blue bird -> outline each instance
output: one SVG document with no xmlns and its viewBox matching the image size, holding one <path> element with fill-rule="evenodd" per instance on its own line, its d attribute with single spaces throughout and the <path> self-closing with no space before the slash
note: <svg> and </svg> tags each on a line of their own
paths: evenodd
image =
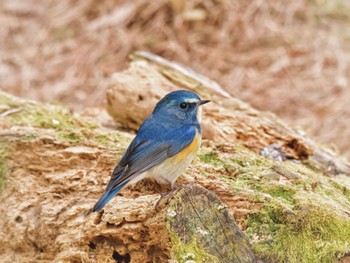
<svg viewBox="0 0 350 263">
<path fill-rule="evenodd" d="M 170 184 L 173 189 L 176 180 L 192 161 L 201 143 L 201 128 L 200 124 L 202 111 L 200 106 L 210 101 L 208 100 L 203 100 L 196 94 L 192 92 L 184 90 L 179 90 L 168 94 L 158 102 L 153 112 L 144 122 L 141 126 L 136 135 L 112 173 L 110 180 L 103 195 L 93 208 L 93 212 L 99 211 L 124 187 L 132 183 L 135 183 L 145 178 L 151 178 L 161 184 Z"/>
</svg>

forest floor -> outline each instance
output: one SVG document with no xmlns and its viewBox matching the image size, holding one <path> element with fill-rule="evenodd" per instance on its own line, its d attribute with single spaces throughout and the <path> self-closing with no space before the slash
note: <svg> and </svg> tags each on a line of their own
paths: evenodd
<svg viewBox="0 0 350 263">
<path fill-rule="evenodd" d="M 183 64 L 207 76 L 221 84 L 228 92 L 262 110 L 272 111 L 293 126 L 298 126 L 321 142 L 335 145 L 344 156 L 350 157 L 350 75 L 350 26 L 350 2 L 343 0 L 298 0 L 287 2 L 275 0 L 269 1 L 179 0 L 134 1 L 118 0 L 69 0 L 55 1 L 33 0 L 4 0 L 0 4 L 0 88 L 19 96 L 45 101 L 57 101 L 69 104 L 77 110 L 90 106 L 99 106 L 105 100 L 106 81 L 112 73 L 127 67 L 129 53 L 136 50 L 147 50 Z"/>
</svg>

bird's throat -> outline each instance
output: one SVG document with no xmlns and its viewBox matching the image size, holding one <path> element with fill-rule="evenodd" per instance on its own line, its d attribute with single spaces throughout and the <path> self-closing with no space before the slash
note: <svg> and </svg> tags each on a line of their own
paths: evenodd
<svg viewBox="0 0 350 263">
<path fill-rule="evenodd" d="M 201 123 L 202 117 L 202 107 L 199 106 L 197 109 L 197 111 L 196 116 L 199 123 Z"/>
</svg>

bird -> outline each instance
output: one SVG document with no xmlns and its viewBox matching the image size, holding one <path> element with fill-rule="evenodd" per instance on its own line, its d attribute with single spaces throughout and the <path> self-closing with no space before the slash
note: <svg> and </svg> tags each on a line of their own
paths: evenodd
<svg viewBox="0 0 350 263">
<path fill-rule="evenodd" d="M 209 100 L 202 100 L 196 93 L 185 90 L 178 90 L 169 93 L 160 100 L 156 105 L 152 113 L 143 123 L 137 132 L 136 136 L 129 145 L 119 162 L 112 172 L 110 180 L 102 196 L 95 205 L 92 210 L 94 213 L 100 211 L 122 188 L 146 178 L 154 180 L 160 184 L 170 184 L 172 190 L 174 189 L 175 181 L 189 165 L 192 161 L 201 144 L 202 136 L 201 124 L 202 112 L 201 106 L 211 101 Z"/>
</svg>

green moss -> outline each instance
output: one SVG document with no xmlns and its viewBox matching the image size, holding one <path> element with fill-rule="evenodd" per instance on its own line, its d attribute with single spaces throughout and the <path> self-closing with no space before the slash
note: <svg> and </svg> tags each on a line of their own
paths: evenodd
<svg viewBox="0 0 350 263">
<path fill-rule="evenodd" d="M 259 215 L 250 216 L 247 222 L 249 226 L 251 232 L 262 233 L 270 237 L 265 241 L 254 244 L 254 248 L 258 255 L 267 260 L 276 260 L 280 262 L 335 262 L 338 257 L 342 256 L 345 252 L 350 250 L 350 220 L 334 213 L 334 211 L 328 211 L 319 207 L 303 207 L 296 211 L 287 213 L 288 212 L 281 213 L 281 209 L 274 210 L 270 207 L 262 210 L 264 211 Z"/>
<path fill-rule="evenodd" d="M 293 187 L 289 186 L 282 185 L 276 184 L 272 184 L 264 190 L 262 188 L 261 191 L 271 195 L 272 197 L 285 201 L 285 202 L 294 203 L 294 196 L 296 192 L 296 191 Z"/>
<path fill-rule="evenodd" d="M 183 243 L 175 232 L 170 231 L 170 236 L 172 245 L 172 249 L 173 257 L 177 262 L 181 263 L 190 262 L 191 259 L 193 261 L 191 262 L 196 262 L 201 263 L 208 262 L 212 263 L 219 262 L 217 258 L 215 256 L 211 255 L 206 252 L 200 247 L 198 245 L 195 237 L 193 237 L 189 243 L 185 244 Z"/>
<path fill-rule="evenodd" d="M 195 235 L 190 238 L 191 241 L 188 243 L 184 243 L 177 234 L 172 227 L 171 227 L 176 216 L 176 212 L 174 212 L 178 210 L 178 205 L 182 203 L 181 196 L 176 194 L 172 199 L 167 210 L 167 226 L 170 236 L 172 246 L 171 251 L 172 255 L 172 259 L 175 259 L 177 263 L 193 262 L 204 263 L 208 262 L 213 263 L 217 263 L 219 262 L 218 258 L 206 252 L 198 243 Z"/>
<path fill-rule="evenodd" d="M 112 149 L 119 148 L 125 149 L 130 141 L 129 136 L 123 136 L 122 133 L 107 131 L 101 129 L 97 129 L 97 125 L 86 121 L 79 117 L 72 114 L 69 108 L 59 103 L 37 103 L 13 97 L 0 91 L 0 103 L 7 110 L 15 109 L 15 111 L 7 115 L 2 118 L 2 123 L 6 127 L 15 125 L 20 126 L 27 126 L 45 129 L 54 129 L 56 138 L 67 142 L 73 145 L 85 142 Z M 32 140 L 36 138 L 35 134 L 29 134 L 24 136 L 27 138 L 21 138 L 24 140 Z"/>
<path fill-rule="evenodd" d="M 5 93 L 0 92 L 0 104 L 5 106 L 9 110 L 16 110 L 13 112 L 5 116 L 2 121 L 9 125 L 28 126 L 48 129 L 63 130 L 72 129 L 78 127 L 94 128 L 96 125 L 86 122 L 82 121 L 77 117 L 75 117 L 71 114 L 70 109 L 61 105 L 49 104 L 41 104 L 14 98 Z"/>
<path fill-rule="evenodd" d="M 0 141 L 0 192 L 4 189 L 5 185 L 5 182 L 8 176 L 8 169 L 7 160 L 9 152 L 8 144 L 5 142 Z"/>
<path fill-rule="evenodd" d="M 218 153 L 215 152 L 210 149 L 206 148 L 202 148 L 199 153 L 198 156 L 201 162 L 204 163 L 213 165 L 215 167 L 221 166 L 225 163 L 221 160 L 220 159 Z"/>
<path fill-rule="evenodd" d="M 245 148 L 241 146 L 236 146 L 235 149 L 236 153 L 240 153 L 234 156 L 228 160 L 234 167 L 236 167 L 238 174 L 251 175 L 255 174 L 257 170 L 260 174 L 265 172 L 272 167 L 273 163 L 273 162 L 267 159 L 257 155 L 252 151 Z"/>
<path fill-rule="evenodd" d="M 0 91 L 0 104 L 5 105 L 12 103 L 13 103 L 13 97 L 8 94 L 5 93 Z"/>
<path fill-rule="evenodd" d="M 116 144 L 119 140 L 120 139 L 118 135 L 117 137 L 116 134 L 109 134 L 103 133 L 105 134 L 98 134 L 94 136 L 94 141 L 98 144 L 106 147 L 108 146 L 112 146 Z"/>
<path fill-rule="evenodd" d="M 13 125 L 17 125 L 21 126 L 26 125 L 33 127 L 48 129 L 65 130 L 78 127 L 86 127 L 86 125 L 70 114 L 69 110 L 58 106 L 54 106 L 50 105 L 45 108 L 37 105 L 26 104 L 21 106 L 22 110 L 18 112 L 7 117 L 4 121 L 9 121 Z"/>
<path fill-rule="evenodd" d="M 271 167 L 273 166 L 273 162 L 257 155 L 253 152 L 241 146 L 235 146 L 235 154 L 229 157 L 224 158 L 219 156 L 221 158 L 224 167 L 230 167 L 230 169 L 235 171 L 235 176 L 222 177 L 222 179 L 228 181 L 232 186 L 235 191 L 248 190 L 258 191 L 262 190 L 263 191 L 267 190 L 267 187 L 261 187 L 266 185 L 260 183 L 267 181 L 263 178 L 271 172 Z M 270 186 L 270 180 L 268 185 Z"/>
<path fill-rule="evenodd" d="M 121 148 L 125 149 L 130 143 L 131 141 L 131 137 L 123 136 L 123 134 L 118 132 L 103 131 L 99 131 L 99 132 L 94 134 L 93 139 L 93 140 L 97 145 L 113 149 L 114 148 Z"/>
<path fill-rule="evenodd" d="M 245 233 L 253 240 L 255 253 L 268 261 L 287 262 L 334 262 L 343 254 L 350 251 L 350 223 L 346 215 L 350 209 L 349 188 L 322 174 L 320 170 L 309 167 L 302 163 L 287 161 L 279 163 L 266 159 L 247 149 L 238 145 L 230 152 L 224 152 L 216 151 L 214 155 L 207 151 L 202 157 L 200 161 L 217 166 L 216 160 L 220 160 L 220 166 L 224 167 L 231 166 L 236 172 L 235 176 L 231 177 L 226 174 L 219 174 L 214 170 L 210 170 L 210 166 L 202 166 L 201 171 L 210 173 L 231 184 L 234 193 L 247 194 L 251 197 L 251 201 L 263 206 L 258 210 L 253 210 L 246 218 L 245 222 L 247 227 Z M 280 169 L 276 170 L 277 165 Z"/>
<path fill-rule="evenodd" d="M 249 238 L 251 238 L 255 235 L 258 235 L 262 239 L 264 240 L 270 238 L 272 233 L 275 231 L 275 221 L 277 213 L 276 213 L 272 210 L 268 208 L 265 208 L 258 211 L 255 211 L 249 214 L 248 218 L 246 219 L 246 223 L 248 227 L 246 230 L 246 234 L 247 234 Z"/>
<path fill-rule="evenodd" d="M 331 179 L 329 179 L 330 184 L 332 185 L 334 189 L 333 190 L 333 194 L 335 190 L 336 191 L 342 195 L 350 201 L 350 189 L 345 186 L 340 184 L 336 182 Z"/>
<path fill-rule="evenodd" d="M 57 138 L 61 140 L 66 141 L 73 145 L 75 145 L 83 141 L 84 139 L 80 133 L 75 132 L 71 131 L 66 131 L 68 132 L 62 132 L 57 135 Z"/>
</svg>

